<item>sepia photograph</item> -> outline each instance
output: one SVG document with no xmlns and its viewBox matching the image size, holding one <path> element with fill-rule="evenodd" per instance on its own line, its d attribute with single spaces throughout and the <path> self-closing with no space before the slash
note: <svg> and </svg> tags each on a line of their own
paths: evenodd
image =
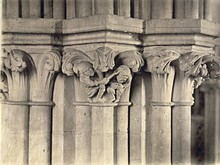
<svg viewBox="0 0 220 165">
<path fill-rule="evenodd" d="M 0 165 L 220 165 L 220 0 L 0 0 L 1 4 L 1 38 L 0 113 L 0 123 L 1 128 L 0 137 Z"/>
</svg>

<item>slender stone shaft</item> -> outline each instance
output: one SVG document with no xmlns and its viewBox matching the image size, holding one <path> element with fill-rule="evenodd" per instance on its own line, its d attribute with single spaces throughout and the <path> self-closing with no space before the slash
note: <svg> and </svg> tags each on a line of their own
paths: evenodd
<svg viewBox="0 0 220 165">
<path fill-rule="evenodd" d="M 31 0 L 29 1 L 30 7 L 29 6 L 30 13 L 30 17 L 33 18 L 40 18 L 41 16 L 41 0 Z"/>
<path fill-rule="evenodd" d="M 82 17 L 92 15 L 92 0 L 76 0 L 76 17 Z"/>
<path fill-rule="evenodd" d="M 163 163 L 169 165 L 167 164 L 171 164 L 171 94 L 173 82 L 174 75 L 174 71 L 172 68 L 170 74 L 161 74 L 153 73 L 151 74 L 152 82 L 152 97 L 151 110 L 150 108 L 149 113 L 147 116 L 147 126 L 146 130 L 147 134 L 147 163 L 152 164 L 159 164 Z"/>
<path fill-rule="evenodd" d="M 44 13 L 43 17 L 46 18 L 52 18 L 53 10 L 51 7 L 52 5 L 52 0 L 44 0 Z"/>
<path fill-rule="evenodd" d="M 119 0 L 117 1 L 116 2 L 115 6 L 116 14 L 117 14 L 121 16 L 130 17 L 130 1 L 128 0 Z"/>
<path fill-rule="evenodd" d="M 104 107 L 99 107 L 93 106 L 91 112 L 92 121 L 91 144 L 91 164 L 97 165 L 106 164 L 113 165 L 114 163 L 114 107 L 108 107 L 102 106 Z"/>
<path fill-rule="evenodd" d="M 6 1 L 7 9 L 6 10 L 7 14 L 7 18 L 18 18 L 19 16 L 19 1 L 17 0 L 16 1 L 12 0 L 8 0 Z"/>
<path fill-rule="evenodd" d="M 151 0 L 141 0 L 140 3 L 140 11 L 141 9 L 140 14 L 141 12 L 140 17 L 140 18 L 145 19 L 150 19 L 151 17 Z"/>
<path fill-rule="evenodd" d="M 2 18 L 7 18 L 7 1 L 6 0 L 2 0 Z"/>
<path fill-rule="evenodd" d="M 172 101 L 174 102 L 174 106 L 172 109 L 172 160 L 173 164 L 190 164 L 191 160 L 191 141 L 190 143 L 191 137 L 191 105 L 193 104 L 192 95 L 192 79 L 184 75 L 184 73 L 179 71 L 176 75 L 174 83 L 174 89 Z"/>
<path fill-rule="evenodd" d="M 153 0 L 152 3 L 152 18 L 155 19 L 171 19 L 173 16 L 173 0 Z"/>
<path fill-rule="evenodd" d="M 28 163 L 28 113 L 29 111 L 28 106 L 14 105 L 9 105 L 2 109 L 1 111 L 2 121 L 1 138 L 1 162 L 4 164 L 8 164 L 27 165 Z"/>
<path fill-rule="evenodd" d="M 90 164 L 91 162 L 91 107 L 87 106 L 76 106 L 75 112 L 76 118 L 75 116 L 76 120 L 75 141 L 75 163 L 80 165 L 83 164 Z"/>
<path fill-rule="evenodd" d="M 53 18 L 61 18 L 59 19 L 64 18 L 65 18 L 65 3 L 64 2 L 66 1 L 58 0 L 53 0 Z"/>
<path fill-rule="evenodd" d="M 211 21 L 212 21 L 212 1 L 214 0 L 205 0 L 205 8 L 204 6 L 205 14 L 205 19 Z"/>
<path fill-rule="evenodd" d="M 49 165 L 51 161 L 50 158 L 51 150 L 50 152 L 51 146 L 51 107 L 49 106 L 32 106 L 30 109 L 30 116 L 29 135 L 29 163 L 32 164 L 36 164 Z"/>
<path fill-rule="evenodd" d="M 147 111 L 145 107 L 146 107 L 147 102 L 146 97 L 149 97 L 149 95 L 146 95 L 146 83 L 148 83 L 145 77 L 141 77 L 144 75 L 139 75 L 135 77 L 134 78 L 132 82 L 131 95 L 131 100 L 132 104 L 130 108 L 129 115 L 129 143 L 130 148 L 129 152 L 130 158 L 130 163 L 131 165 L 140 164 L 146 164 L 146 149 L 147 151 L 146 144 L 146 115 Z"/>
<path fill-rule="evenodd" d="M 182 17 L 182 20 L 185 16 L 185 0 L 174 0 L 175 9 L 174 14 L 174 18 L 181 19 Z"/>
<path fill-rule="evenodd" d="M 66 3 L 66 15 L 67 19 L 70 19 L 75 17 L 76 6 L 75 1 L 76 0 L 67 0 Z"/>
<path fill-rule="evenodd" d="M 117 122 L 116 131 L 116 159 L 117 165 L 121 165 L 128 164 L 128 106 L 118 106 L 116 110 L 116 124 Z"/>
<path fill-rule="evenodd" d="M 95 14 L 113 14 L 114 8 L 114 4 L 113 0 L 95 0 Z"/>
<path fill-rule="evenodd" d="M 29 5 L 30 7 L 30 1 L 28 0 L 22 0 L 21 2 L 22 8 L 19 10 L 22 10 L 22 18 L 29 18 L 30 16 L 30 10 Z"/>
</svg>

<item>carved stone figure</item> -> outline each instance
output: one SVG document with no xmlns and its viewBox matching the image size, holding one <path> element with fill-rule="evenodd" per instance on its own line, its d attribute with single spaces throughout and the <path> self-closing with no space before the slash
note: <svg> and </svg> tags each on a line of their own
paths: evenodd
<svg viewBox="0 0 220 165">
<path fill-rule="evenodd" d="M 86 61 L 82 61 L 84 62 L 78 63 L 74 66 L 74 72 L 79 76 L 80 80 L 80 81 L 84 87 L 86 87 L 88 94 L 89 100 L 92 101 L 92 98 L 97 102 L 101 101 L 106 88 L 105 86 L 116 73 L 115 72 L 111 75 L 107 77 L 100 80 L 98 80 L 97 76 L 96 78 L 94 77 L 95 73 L 94 69 L 92 66 L 92 64 Z M 92 97 L 96 96 L 95 97 L 95 98 Z"/>
<path fill-rule="evenodd" d="M 140 54 L 135 51 L 128 51 L 121 53 L 117 54 L 111 49 L 107 47 L 102 47 L 97 49 L 96 48 L 93 58 L 91 58 L 83 52 L 76 50 L 71 51 L 73 52 L 68 52 L 64 55 L 63 60 L 63 64 L 62 68 L 63 72 L 70 76 L 76 73 L 79 77 L 79 79 L 83 86 L 87 89 L 88 99 L 91 102 L 119 102 L 124 90 L 130 85 L 131 79 L 131 71 L 136 72 L 140 70 L 141 66 L 143 66 L 143 60 L 140 55 Z"/>
<path fill-rule="evenodd" d="M 128 66 L 122 65 L 117 68 L 116 73 L 118 73 L 116 77 L 110 82 L 110 86 L 107 89 L 108 94 L 110 94 L 111 98 L 110 100 L 115 102 L 119 102 L 121 96 L 126 88 L 130 85 L 131 79 L 131 72 Z"/>
</svg>

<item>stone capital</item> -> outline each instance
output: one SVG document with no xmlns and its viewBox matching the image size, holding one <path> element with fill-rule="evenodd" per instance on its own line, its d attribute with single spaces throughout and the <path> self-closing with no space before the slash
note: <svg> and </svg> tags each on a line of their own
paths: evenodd
<svg viewBox="0 0 220 165">
<path fill-rule="evenodd" d="M 91 56 L 79 50 L 73 49 L 68 51 L 64 53 L 63 60 L 62 71 L 69 76 L 76 74 L 79 78 L 80 84 L 84 86 L 87 92 L 88 100 L 91 102 L 119 102 L 124 92 L 130 85 L 132 78 L 132 74 L 136 72 L 141 71 L 140 70 L 144 63 L 140 53 L 136 51 L 132 50 L 121 52 L 117 52 L 112 49 L 108 47 L 103 46 L 95 49 Z"/>
<path fill-rule="evenodd" d="M 1 58 L 1 95 L 2 99 L 8 99 L 23 100 L 27 100 L 28 84 L 28 82 L 30 78 L 34 73 L 35 69 L 34 63 L 30 55 L 26 52 L 19 49 L 12 49 L 10 52 L 4 49 L 3 50 L 3 54 Z M 19 93 L 21 94 L 19 96 L 18 92 Z"/>
<path fill-rule="evenodd" d="M 37 68 L 37 73 L 36 77 L 37 77 L 36 91 L 34 88 L 34 95 L 33 97 L 39 101 L 39 99 L 42 101 L 46 101 L 44 100 L 50 101 L 52 96 L 53 87 L 56 76 L 60 70 L 61 64 L 61 57 L 60 52 L 55 50 L 52 50 L 45 53 L 40 57 Z"/>
</svg>

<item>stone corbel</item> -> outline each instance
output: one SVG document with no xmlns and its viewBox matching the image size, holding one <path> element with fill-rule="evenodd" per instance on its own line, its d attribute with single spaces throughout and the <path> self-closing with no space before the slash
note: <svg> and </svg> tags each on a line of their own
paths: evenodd
<svg viewBox="0 0 220 165">
<path fill-rule="evenodd" d="M 139 71 L 144 63 L 142 58 L 139 52 L 135 51 L 127 51 L 119 53 L 114 52 L 111 48 L 107 47 L 100 47 L 95 50 L 93 58 L 89 56 L 83 52 L 78 50 L 73 50 L 70 52 L 65 52 L 63 59 L 62 71 L 69 76 L 76 74 L 79 78 L 80 83 L 86 88 L 88 96 L 88 101 L 95 103 L 95 102 L 110 103 L 114 102 L 115 103 L 119 102 L 124 92 L 130 85 L 132 78 L 132 74 Z"/>
</svg>

